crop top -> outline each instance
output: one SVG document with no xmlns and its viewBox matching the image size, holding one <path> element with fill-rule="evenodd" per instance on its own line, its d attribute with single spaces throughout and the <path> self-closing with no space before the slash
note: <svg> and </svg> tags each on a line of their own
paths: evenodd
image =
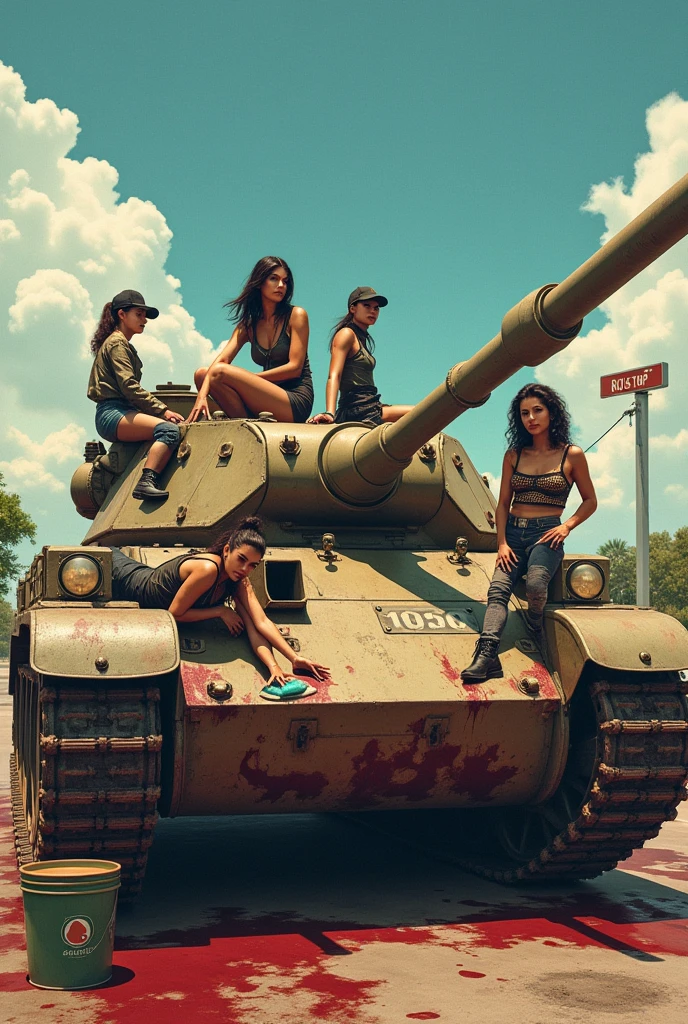
<svg viewBox="0 0 688 1024">
<path fill-rule="evenodd" d="M 511 479 L 511 487 L 513 495 L 512 503 L 554 506 L 562 508 L 566 505 L 573 484 L 568 482 L 564 472 L 564 464 L 570 445 L 567 445 L 564 450 L 559 469 L 545 474 L 535 475 L 517 472 L 521 451 L 519 451 L 517 460 Z"/>
</svg>

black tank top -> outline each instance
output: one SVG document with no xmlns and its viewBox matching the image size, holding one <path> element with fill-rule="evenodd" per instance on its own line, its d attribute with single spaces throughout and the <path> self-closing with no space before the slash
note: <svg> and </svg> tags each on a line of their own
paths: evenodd
<svg viewBox="0 0 688 1024">
<path fill-rule="evenodd" d="M 373 374 L 376 364 L 375 358 L 366 346 L 364 339 L 366 335 L 353 324 L 350 327 L 358 340 L 359 348 L 356 354 L 347 358 L 344 364 L 340 380 L 340 393 L 343 404 L 349 392 L 363 387 L 374 389 L 375 385 Z"/>
<path fill-rule="evenodd" d="M 283 322 L 279 337 L 273 346 L 269 349 L 264 349 L 257 341 L 254 333 L 251 339 L 251 357 L 264 371 L 288 364 L 291 343 L 289 334 L 287 332 L 293 307 L 289 306 L 287 314 Z M 312 384 L 312 377 L 308 357 L 306 355 L 300 376 L 284 380 L 272 382 L 287 391 L 294 390 L 304 383 Z"/>
<path fill-rule="evenodd" d="M 189 559 L 207 557 L 201 554 L 181 554 L 154 568 L 130 558 L 117 549 L 113 548 L 113 599 L 136 601 L 143 608 L 158 608 L 167 609 L 182 584 L 180 573 L 181 565 Z M 218 565 L 215 583 L 195 601 L 193 608 L 206 608 L 220 605 L 237 590 L 238 583 L 229 579 L 219 584 L 220 569 Z"/>
</svg>

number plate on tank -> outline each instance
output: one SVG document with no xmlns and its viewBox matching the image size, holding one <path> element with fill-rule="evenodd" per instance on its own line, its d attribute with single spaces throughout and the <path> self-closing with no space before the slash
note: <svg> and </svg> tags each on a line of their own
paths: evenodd
<svg viewBox="0 0 688 1024">
<path fill-rule="evenodd" d="M 383 629 L 386 633 L 395 634 L 424 633 L 473 634 L 479 632 L 480 626 L 471 608 L 456 606 L 450 609 L 443 609 L 427 605 L 411 605 L 379 606 L 373 606 Z"/>
</svg>

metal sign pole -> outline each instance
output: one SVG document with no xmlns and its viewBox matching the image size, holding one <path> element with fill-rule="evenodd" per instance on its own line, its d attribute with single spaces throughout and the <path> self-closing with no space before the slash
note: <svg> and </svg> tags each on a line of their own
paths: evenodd
<svg viewBox="0 0 688 1024">
<path fill-rule="evenodd" d="M 649 464 L 648 391 L 636 391 L 635 396 L 636 438 L 636 562 L 637 605 L 650 606 L 649 570 Z"/>
</svg>

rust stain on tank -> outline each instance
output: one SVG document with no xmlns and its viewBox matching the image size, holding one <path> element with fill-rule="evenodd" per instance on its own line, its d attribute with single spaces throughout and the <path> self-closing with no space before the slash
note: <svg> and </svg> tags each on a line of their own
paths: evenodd
<svg viewBox="0 0 688 1024">
<path fill-rule="evenodd" d="M 440 747 L 421 749 L 424 720 L 420 719 L 409 726 L 413 735 L 406 747 L 386 757 L 382 752 L 377 738 L 369 740 L 361 754 L 352 758 L 354 773 L 346 802 L 350 807 L 366 807 L 394 797 L 403 797 L 412 802 L 420 802 L 429 797 L 433 789 L 443 782 L 449 782 L 452 792 L 466 794 L 481 802 L 489 800 L 494 789 L 514 776 L 518 769 L 509 765 L 493 768 L 499 761 L 498 744 L 491 746 L 484 751 L 479 746 L 476 752 L 459 760 L 462 746 L 443 743 Z"/>
<path fill-rule="evenodd" d="M 320 796 L 328 783 L 327 777 L 320 772 L 302 772 L 294 771 L 281 775 L 270 775 L 269 771 L 260 766 L 260 752 L 258 748 L 252 748 L 246 752 L 239 769 L 239 774 L 254 788 L 264 790 L 259 801 L 275 802 L 289 793 L 294 793 L 298 800 L 314 799 Z"/>
</svg>

